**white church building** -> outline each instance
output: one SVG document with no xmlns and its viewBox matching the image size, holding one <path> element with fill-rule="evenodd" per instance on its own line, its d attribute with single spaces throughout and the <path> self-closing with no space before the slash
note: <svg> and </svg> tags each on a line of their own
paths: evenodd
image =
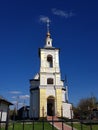
<svg viewBox="0 0 98 130">
<path fill-rule="evenodd" d="M 68 97 L 67 86 L 64 86 L 64 80 L 61 79 L 60 65 L 59 62 L 59 55 L 60 49 L 58 48 L 53 47 L 52 42 L 51 36 L 49 30 L 47 29 L 48 30 L 47 32 L 46 39 L 44 47 L 39 49 L 40 67 L 40 71 L 36 74 L 34 78 L 30 80 L 30 118 L 39 118 L 45 116 L 43 117 L 51 116 L 55 116 L 60 117 L 62 116 L 70 119 L 71 118 L 70 109 L 72 105 L 69 103 L 68 102 Z"/>
</svg>

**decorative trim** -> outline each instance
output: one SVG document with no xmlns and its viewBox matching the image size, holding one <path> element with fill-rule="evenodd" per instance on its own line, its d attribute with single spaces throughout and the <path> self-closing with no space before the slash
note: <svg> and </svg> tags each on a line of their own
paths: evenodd
<svg viewBox="0 0 98 130">
<path fill-rule="evenodd" d="M 36 88 L 30 88 L 30 91 L 34 90 L 32 91 L 39 90 L 39 87 L 34 87 Z"/>
<path fill-rule="evenodd" d="M 28 81 L 39 81 L 39 79 L 31 79 Z"/>
<path fill-rule="evenodd" d="M 66 88 L 62 88 L 62 90 L 66 91 Z"/>
</svg>

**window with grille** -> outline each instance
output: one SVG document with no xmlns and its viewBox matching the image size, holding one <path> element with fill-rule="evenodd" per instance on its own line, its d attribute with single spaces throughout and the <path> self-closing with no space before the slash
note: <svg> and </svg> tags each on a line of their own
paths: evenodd
<svg viewBox="0 0 98 130">
<path fill-rule="evenodd" d="M 47 84 L 53 84 L 53 79 L 52 78 L 48 78 L 47 80 Z"/>
</svg>

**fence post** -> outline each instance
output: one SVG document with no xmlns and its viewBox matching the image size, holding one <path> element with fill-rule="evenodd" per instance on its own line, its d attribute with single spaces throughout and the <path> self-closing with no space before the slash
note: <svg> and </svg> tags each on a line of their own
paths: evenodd
<svg viewBox="0 0 98 130">
<path fill-rule="evenodd" d="M 92 125 L 91 114 L 90 115 L 90 130 L 92 130 Z"/>
<path fill-rule="evenodd" d="M 71 105 L 70 110 L 71 120 L 71 124 L 72 130 L 73 130 L 73 110 Z"/>
<path fill-rule="evenodd" d="M 91 111 L 92 112 L 90 107 L 88 105 L 88 110 L 90 113 L 90 130 L 92 130 L 92 124 L 91 117 L 92 119 L 91 115 Z"/>
<path fill-rule="evenodd" d="M 79 109 L 80 113 L 79 111 L 80 115 L 80 120 L 81 130 L 83 130 L 82 121 L 82 111 L 79 107 Z"/>
<path fill-rule="evenodd" d="M 44 107 L 42 107 L 42 117 L 43 115 L 42 123 L 43 125 L 42 130 L 44 130 Z"/>
<path fill-rule="evenodd" d="M 0 119 L 0 130 L 1 130 L 2 118 L 2 109 L 0 112 L 1 112 Z"/>
<path fill-rule="evenodd" d="M 52 130 L 54 130 L 54 118 L 52 114 Z"/>
<path fill-rule="evenodd" d="M 23 119 L 23 130 L 24 130 L 24 117 Z"/>
<path fill-rule="evenodd" d="M 26 107 L 24 105 L 23 110 L 23 130 L 24 130 L 24 125 L 25 117 Z"/>
<path fill-rule="evenodd" d="M 92 110 L 90 108 L 90 130 L 92 130 Z"/>
<path fill-rule="evenodd" d="M 54 107 L 52 107 L 52 130 L 54 130 L 54 112 L 53 114 L 54 110 Z"/>
<path fill-rule="evenodd" d="M 9 112 L 9 107 L 8 105 L 7 112 L 6 121 L 5 130 L 8 130 L 8 124 Z"/>
<path fill-rule="evenodd" d="M 63 130 L 63 107 L 61 105 L 61 111 L 62 123 L 62 130 Z"/>
<path fill-rule="evenodd" d="M 34 113 L 35 109 L 33 107 L 33 119 L 32 126 L 32 130 L 34 130 Z"/>
<path fill-rule="evenodd" d="M 14 108 L 13 115 L 13 125 L 12 130 L 14 130 L 14 126 L 15 118 L 15 110 Z"/>
</svg>

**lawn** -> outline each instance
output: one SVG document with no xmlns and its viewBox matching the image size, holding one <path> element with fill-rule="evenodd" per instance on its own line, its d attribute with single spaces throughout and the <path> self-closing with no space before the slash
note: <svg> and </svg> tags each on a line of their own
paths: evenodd
<svg viewBox="0 0 98 130">
<path fill-rule="evenodd" d="M 8 130 L 43 130 L 43 123 L 41 122 L 34 122 L 34 124 L 32 123 L 24 123 L 24 125 L 22 121 L 22 123 L 18 122 L 15 122 L 13 126 L 12 122 L 11 124 L 9 124 Z M 44 125 L 44 130 L 52 130 L 52 125 L 48 124 L 50 123 L 45 122 Z M 81 130 L 81 124 L 79 123 L 73 123 L 74 128 L 78 129 L 76 130 Z M 90 130 L 90 125 L 86 125 L 82 124 L 82 126 L 83 130 Z M 98 125 L 92 125 L 92 130 L 98 130 Z M 1 130 L 5 130 L 5 128 L 1 128 L 3 129 L 0 129 Z M 55 127 L 54 130 L 57 130 Z M 70 123 L 67 124 L 70 125 Z"/>
<path fill-rule="evenodd" d="M 34 125 L 32 123 L 28 123 L 27 125 L 27 123 L 23 125 L 23 123 L 14 123 L 14 130 L 39 130 L 43 130 L 43 123 L 37 122 L 35 122 Z M 52 126 L 48 123 L 44 123 L 44 130 L 52 130 Z M 8 130 L 13 130 L 13 124 L 10 124 L 8 128 Z M 3 130 L 5 130 L 5 128 L 0 129 Z M 57 130 L 55 127 L 54 130 Z M 25 129 L 23 129 L 23 128 L 24 128 Z"/>
<path fill-rule="evenodd" d="M 74 128 L 76 128 L 77 130 L 81 130 L 81 124 L 79 123 L 75 123 L 73 124 Z M 82 124 L 82 126 L 83 130 L 90 130 L 90 125 L 86 125 Z M 96 125 L 92 125 L 92 130 L 98 130 L 98 124 Z M 70 124 L 69 123 L 69 125 L 70 125 Z"/>
</svg>

